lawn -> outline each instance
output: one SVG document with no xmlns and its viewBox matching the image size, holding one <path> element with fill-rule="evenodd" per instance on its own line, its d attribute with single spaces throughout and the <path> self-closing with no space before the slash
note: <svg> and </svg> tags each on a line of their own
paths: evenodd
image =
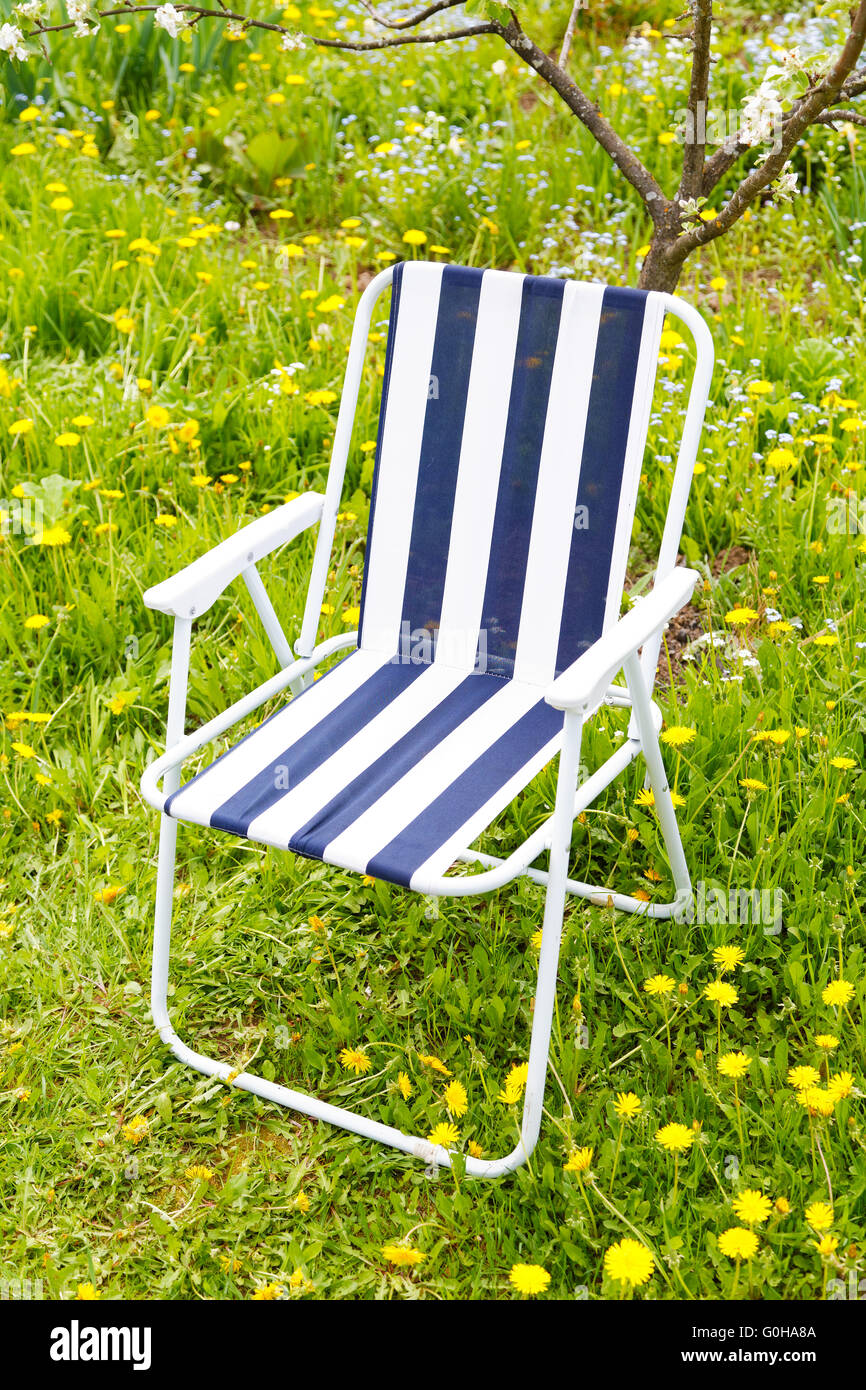
<svg viewBox="0 0 866 1390">
<path fill-rule="evenodd" d="M 572 899 L 567 908 L 542 1139 L 529 1164 L 491 1184 L 435 1169 L 272 1106 L 180 1066 L 156 1037 L 147 1005 L 158 820 L 137 791 L 142 768 L 163 748 L 171 624 L 142 606 L 142 591 L 279 502 L 324 483 L 355 302 L 376 270 L 411 256 L 634 285 L 649 234 L 639 205 L 603 154 L 493 38 L 389 56 L 281 51 L 275 37 L 202 25 L 188 44 L 154 30 L 150 16 L 117 17 L 92 38 L 58 37 L 49 62 L 0 63 L 0 776 L 0 1284 L 52 1299 L 514 1298 L 513 1266 L 541 1266 L 546 1298 L 805 1299 L 836 1297 L 863 1273 L 864 1155 L 864 628 L 866 365 L 863 355 L 866 169 L 858 127 L 814 129 L 794 160 L 802 190 L 789 203 L 766 203 L 688 264 L 678 292 L 705 314 L 718 358 L 681 551 L 704 576 L 687 623 L 671 629 L 659 669 L 664 748 L 701 909 L 691 923 L 620 916 Z M 497 1156 L 517 1141 L 544 892 L 525 880 L 488 899 L 433 900 L 212 832 L 182 829 L 170 1004 L 178 1033 L 203 1051 L 422 1135 L 453 1124 L 459 1152 Z M 573 64 L 664 181 L 675 181 L 674 114 L 685 92 L 674 5 L 666 2 L 642 37 L 638 7 L 599 7 L 583 18 Z M 572 872 L 663 903 L 674 895 L 656 816 L 637 766 L 574 826 Z M 357 625 L 387 317 L 384 304 L 368 356 L 320 639 Z M 200 723 L 277 669 L 266 636 L 238 586 L 196 624 L 188 718 Z M 694 351 L 668 327 L 629 571 L 641 585 L 658 546 Z M 753 6 L 730 6 L 717 82 L 733 107 L 764 60 Z M 313 543 L 303 536 L 262 567 L 286 632 L 296 637 Z M 556 778 L 551 765 L 481 841 L 483 850 L 508 853 L 550 813 Z M 605 710 L 584 739 L 583 761 L 596 767 L 623 737 L 623 714 Z M 653 1272 L 633 1288 L 604 1253 L 625 1238 L 649 1250 Z M 330 32 L 348 6 L 289 6 L 304 30 Z M 800 42 L 796 18 L 778 16 L 775 43 Z"/>
</svg>

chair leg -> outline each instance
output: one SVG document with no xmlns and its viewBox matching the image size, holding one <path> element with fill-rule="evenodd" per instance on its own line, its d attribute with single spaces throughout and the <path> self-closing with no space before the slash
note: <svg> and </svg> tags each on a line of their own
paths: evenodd
<svg viewBox="0 0 866 1390">
<path fill-rule="evenodd" d="M 650 703 L 637 654 L 632 654 L 623 665 L 633 702 L 633 711 L 647 767 L 648 776 L 668 855 L 675 886 L 677 908 L 684 908 L 692 897 L 692 884 L 658 739 L 652 716 Z"/>
<path fill-rule="evenodd" d="M 265 1099 L 399 1149 L 416 1157 L 446 1165 L 451 1163 L 446 1151 L 419 1137 L 408 1136 L 393 1128 L 248 1073 L 235 1071 L 226 1063 L 194 1051 L 180 1039 L 170 1020 L 167 1003 L 174 878 L 178 825 L 171 817 L 163 815 L 161 819 L 151 986 L 151 1010 L 160 1037 L 179 1060 L 201 1072 Z"/>
<path fill-rule="evenodd" d="M 569 711 L 566 715 L 551 833 L 551 847 L 534 1013 L 529 1055 L 527 1084 L 521 1130 L 521 1146 L 528 1156 L 536 1145 L 540 1129 L 555 997 L 573 825 L 573 810 L 577 784 L 581 749 L 582 717 Z"/>
<path fill-rule="evenodd" d="M 167 999 L 175 869 L 178 823 L 169 816 L 162 814 L 161 819 L 158 856 L 153 953 L 151 979 L 151 1011 L 158 1032 L 163 1041 L 171 1045 L 175 1036 L 167 1011 Z"/>
<path fill-rule="evenodd" d="M 160 1036 L 179 1060 L 195 1069 L 262 1098 L 394 1148 L 428 1163 L 450 1168 L 453 1156 L 446 1149 L 348 1110 L 248 1073 L 232 1070 L 228 1064 L 195 1052 L 179 1038 L 168 1016 L 167 998 L 174 878 L 178 824 L 168 816 L 161 817 L 151 993 L 151 1009 Z M 572 814 L 579 764 L 582 721 L 578 715 L 566 715 L 566 734 L 560 762 L 538 976 L 520 1140 L 512 1152 L 499 1160 L 465 1158 L 466 1171 L 471 1177 L 500 1177 L 525 1163 L 536 1145 L 540 1129 L 552 1023 L 572 828 Z"/>
</svg>

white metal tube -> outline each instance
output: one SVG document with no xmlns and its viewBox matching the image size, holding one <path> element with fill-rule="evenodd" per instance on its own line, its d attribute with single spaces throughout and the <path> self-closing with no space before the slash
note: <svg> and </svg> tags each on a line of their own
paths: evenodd
<svg viewBox="0 0 866 1390">
<path fill-rule="evenodd" d="M 343 1107 L 334 1105 L 247 1072 L 234 1073 L 227 1063 L 207 1057 L 187 1046 L 169 1025 L 161 1033 L 162 1040 L 167 1043 L 178 1060 L 204 1074 L 220 1078 L 236 1088 L 257 1095 L 261 1098 L 399 1150 L 415 1158 L 447 1167 L 453 1162 L 451 1153 L 421 1137 L 408 1134 Z M 512 1171 L 527 1159 L 528 1154 L 521 1143 L 508 1155 L 498 1160 L 478 1160 L 466 1157 L 466 1170 L 472 1176 L 496 1177 Z"/>
<path fill-rule="evenodd" d="M 666 311 L 678 318 L 688 327 L 696 343 L 697 356 L 656 569 L 654 583 L 659 583 L 673 570 L 676 564 L 690 488 L 708 400 L 714 364 L 714 346 L 711 334 L 701 314 L 691 305 L 667 293 L 664 297 Z M 648 692 L 652 693 L 663 634 L 661 630 L 644 644 L 642 662 Z"/>
<path fill-rule="evenodd" d="M 284 669 L 293 663 L 295 658 L 290 645 L 256 566 L 252 565 L 241 573 L 254 605 L 280 665 Z M 304 686 L 303 678 L 289 681 L 289 688 L 293 696 L 299 694 Z"/>
<path fill-rule="evenodd" d="M 241 573 L 263 626 L 273 648 L 281 667 L 285 668 L 295 660 L 293 653 L 256 566 L 252 565 Z"/>
<path fill-rule="evenodd" d="M 468 896 L 495 890 L 526 871 L 530 864 L 550 846 L 553 817 L 549 818 L 506 859 L 494 859 L 476 854 L 468 849 L 456 855 L 457 859 L 467 862 L 489 862 L 498 866 L 487 873 L 461 878 L 442 877 L 425 881 L 417 890 L 433 896 Z M 625 742 L 600 768 L 577 789 L 572 814 L 572 821 L 633 761 L 640 751 L 639 742 L 630 740 Z"/>
<path fill-rule="evenodd" d="M 298 655 L 306 658 L 313 650 L 323 601 L 338 512 L 341 498 L 373 308 L 378 297 L 392 283 L 394 268 L 389 266 L 368 284 L 359 301 L 355 316 L 329 470 L 324 505 L 310 578 L 300 637 L 294 647 Z"/>
<path fill-rule="evenodd" d="M 636 722 L 653 792 L 655 808 L 663 832 L 677 894 L 691 894 L 691 882 L 666 773 L 658 742 L 657 734 L 653 724 L 651 708 L 639 657 L 634 653 L 625 662 L 625 671 L 633 701 L 633 718 Z"/>
<path fill-rule="evenodd" d="M 140 781 L 140 788 L 145 799 L 157 809 L 162 810 L 168 791 L 159 792 L 158 787 L 159 780 L 171 769 L 180 766 L 185 759 L 254 711 L 288 685 L 296 677 L 303 676 L 331 654 L 356 642 L 357 632 L 336 636 L 320 644 L 308 658 L 297 661 L 208 721 L 197 730 L 181 739 L 147 767 Z"/>
<path fill-rule="evenodd" d="M 169 1023 L 167 1011 L 167 993 L 169 966 L 173 884 L 178 823 L 164 813 L 161 817 L 157 873 L 154 939 L 151 978 L 151 1009 L 155 1024 L 161 1035 Z M 189 667 L 192 622 L 187 618 L 175 618 L 166 735 L 168 750 L 183 738 Z M 179 768 L 168 771 L 166 778 L 166 795 L 178 788 L 180 781 L 180 772 Z"/>
<path fill-rule="evenodd" d="M 528 1063 L 528 1073 L 521 1130 L 521 1142 L 528 1155 L 534 1149 L 540 1129 L 554 1004 L 573 824 L 573 811 L 579 767 L 583 719 L 579 713 L 570 710 L 565 716 L 563 745 L 560 757 L 551 841 L 550 866 L 545 903 L 536 995 Z"/>
<path fill-rule="evenodd" d="M 672 916 L 679 906 L 676 900 L 669 903 L 649 903 L 609 889 L 567 877 L 566 886 L 568 894 L 590 900 L 595 906 L 606 907 L 612 904 L 617 910 L 631 914 L 663 919 Z M 494 867 L 504 862 L 501 858 L 473 851 L 467 851 L 458 857 L 465 862 L 477 862 Z M 527 867 L 517 877 L 525 877 L 540 885 L 546 885 L 549 879 L 548 871 Z"/>
</svg>

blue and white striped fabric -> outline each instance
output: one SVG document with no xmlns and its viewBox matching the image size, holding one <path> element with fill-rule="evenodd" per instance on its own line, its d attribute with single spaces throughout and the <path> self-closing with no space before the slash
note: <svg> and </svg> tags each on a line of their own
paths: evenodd
<svg viewBox="0 0 866 1390">
<path fill-rule="evenodd" d="M 395 269 L 360 625 L 359 648 L 168 800 L 169 814 L 426 891 L 558 750 L 563 716 L 544 702 L 543 692 L 619 615 L 664 313 L 661 296 L 559 280 L 414 262 Z"/>
</svg>

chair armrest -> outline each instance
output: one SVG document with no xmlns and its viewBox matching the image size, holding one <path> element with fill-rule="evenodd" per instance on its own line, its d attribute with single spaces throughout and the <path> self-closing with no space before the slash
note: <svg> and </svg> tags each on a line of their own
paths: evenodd
<svg viewBox="0 0 866 1390">
<path fill-rule="evenodd" d="M 545 698 L 553 707 L 566 711 L 574 709 L 586 714 L 600 702 L 612 678 L 630 656 L 688 602 L 701 575 L 694 570 L 678 566 L 644 598 L 556 679 L 546 692 Z"/>
<path fill-rule="evenodd" d="M 142 598 L 147 607 L 178 618 L 193 618 L 207 611 L 231 581 L 271 552 L 320 520 L 324 503 L 323 494 L 311 492 L 298 497 L 250 523 L 172 576 L 146 591 Z"/>
</svg>

